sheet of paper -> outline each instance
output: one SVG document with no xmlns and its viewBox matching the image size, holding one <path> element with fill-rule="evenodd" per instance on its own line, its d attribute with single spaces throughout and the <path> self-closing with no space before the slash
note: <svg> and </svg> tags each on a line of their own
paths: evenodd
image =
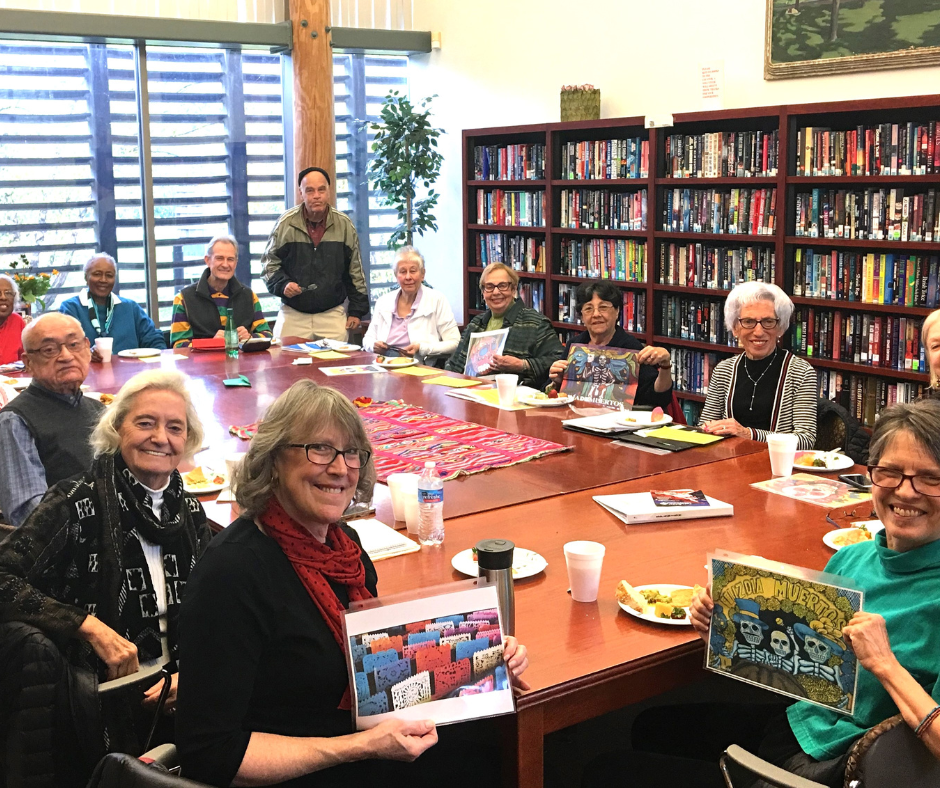
<svg viewBox="0 0 940 788">
<path fill-rule="evenodd" d="M 422 380 L 422 383 L 437 385 L 454 388 L 461 388 L 480 385 L 480 381 L 476 380 L 447 377 L 448 376 L 441 376 Z"/>
<path fill-rule="evenodd" d="M 311 357 L 322 360 L 331 360 L 348 358 L 348 355 L 332 350 L 326 350 L 311 353 Z"/>
<path fill-rule="evenodd" d="M 377 374 L 386 373 L 383 368 L 374 364 L 368 364 L 364 365 L 337 366 L 333 367 L 322 367 L 318 370 L 327 376 L 357 375 L 355 374 Z"/>
<path fill-rule="evenodd" d="M 446 395 L 469 400 L 505 411 L 529 410 L 533 407 L 517 402 L 510 406 L 504 407 L 499 404 L 498 390 L 494 388 L 482 388 L 464 391 L 449 391 Z"/>
<path fill-rule="evenodd" d="M 418 366 L 412 366 L 391 370 L 396 374 L 400 374 L 421 377 L 440 375 L 441 369 Z"/>
<path fill-rule="evenodd" d="M 173 353 L 175 354 L 163 354 L 141 358 L 138 360 L 148 363 L 157 363 L 168 360 L 176 361 L 180 359 L 186 359 L 188 356 Z"/>
<path fill-rule="evenodd" d="M 374 518 L 347 521 L 348 525 L 357 531 L 364 550 L 373 561 L 419 551 L 420 545 L 408 537 Z"/>
<path fill-rule="evenodd" d="M 695 444 L 704 445 L 710 444 L 721 440 L 720 436 L 713 435 L 667 426 L 651 430 L 646 430 L 643 434 L 647 436 Z"/>
</svg>

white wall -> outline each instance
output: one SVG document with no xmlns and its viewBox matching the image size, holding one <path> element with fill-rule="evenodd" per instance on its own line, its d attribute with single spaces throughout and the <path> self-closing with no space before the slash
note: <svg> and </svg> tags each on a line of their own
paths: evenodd
<svg viewBox="0 0 940 788">
<path fill-rule="evenodd" d="M 602 90 L 602 118 L 700 110 L 696 68 L 704 61 L 725 60 L 724 103 L 725 108 L 922 94 L 940 92 L 940 67 L 888 71 L 768 82 L 763 79 L 765 0 L 414 0 L 414 29 L 441 31 L 443 49 L 413 60 L 411 91 L 413 99 L 437 92 L 435 124 L 447 130 L 441 149 L 446 158 L 440 182 L 439 233 L 416 241 L 428 260 L 429 280 L 448 294 L 456 312 L 462 311 L 462 265 L 460 132 L 465 128 L 559 121 L 559 88 L 564 84 L 590 83 Z"/>
</svg>

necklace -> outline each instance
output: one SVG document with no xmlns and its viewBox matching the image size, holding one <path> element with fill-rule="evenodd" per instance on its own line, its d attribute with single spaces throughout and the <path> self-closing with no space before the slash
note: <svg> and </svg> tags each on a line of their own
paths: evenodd
<svg viewBox="0 0 940 788">
<path fill-rule="evenodd" d="M 753 390 L 749 408 L 752 413 L 758 384 L 773 365 L 777 353 L 777 349 L 776 347 L 770 361 L 764 371 L 760 374 L 756 380 L 750 375 L 747 365 L 747 358 L 746 353 L 743 360 L 743 367 L 746 375 L 753 385 Z"/>
</svg>

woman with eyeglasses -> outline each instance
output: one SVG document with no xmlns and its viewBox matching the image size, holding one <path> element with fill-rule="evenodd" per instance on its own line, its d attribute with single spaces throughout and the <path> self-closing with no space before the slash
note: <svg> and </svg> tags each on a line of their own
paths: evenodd
<svg viewBox="0 0 940 788">
<path fill-rule="evenodd" d="M 798 450 L 809 450 L 814 447 L 816 438 L 817 379 L 814 370 L 807 362 L 780 346 L 780 340 L 788 328 L 794 304 L 778 286 L 761 282 L 748 282 L 737 285 L 727 297 L 724 312 L 725 325 L 737 339 L 743 352 L 718 364 L 711 373 L 706 401 L 699 422 L 706 432 L 765 441 L 769 433 L 792 433 L 798 436 Z"/>
<path fill-rule="evenodd" d="M 0 364 L 9 364 L 20 360 L 23 353 L 23 348 L 21 336 L 25 323 L 22 317 L 14 311 L 18 300 L 19 294 L 18 288 L 13 278 L 7 274 L 0 273 Z"/>
<path fill-rule="evenodd" d="M 368 437 L 354 405 L 339 392 L 302 379 L 271 404 L 234 478 L 234 490 L 242 515 L 214 540 L 190 578 L 181 617 L 182 663 L 176 738 L 185 776 L 216 786 L 277 784 L 329 786 L 367 784 L 382 761 L 412 761 L 437 742 L 437 728 L 429 721 L 389 720 L 368 731 L 354 733 L 342 622 L 344 609 L 352 602 L 375 597 L 377 574 L 356 533 L 340 520 L 350 502 L 368 497 L 375 474 Z M 517 676 L 527 667 L 526 649 L 507 637 L 505 654 L 510 672 Z"/>
<path fill-rule="evenodd" d="M 640 365 L 639 379 L 634 401 L 636 405 L 660 406 L 665 409 L 671 404 L 672 398 L 671 364 L 669 351 L 663 348 L 645 345 L 626 331 L 618 324 L 623 302 L 622 291 L 610 282 L 584 282 L 576 289 L 576 307 L 587 330 L 571 338 L 565 348 L 565 357 L 553 363 L 549 371 L 549 379 L 556 387 L 560 386 L 568 365 L 567 358 L 572 344 L 584 344 L 596 347 L 611 347 L 637 351 L 637 359 Z"/>
<path fill-rule="evenodd" d="M 928 369 L 930 376 L 930 385 L 925 396 L 936 397 L 940 396 L 940 329 L 940 309 L 932 311 L 925 319 L 921 327 L 921 341 L 925 351 Z"/>
</svg>

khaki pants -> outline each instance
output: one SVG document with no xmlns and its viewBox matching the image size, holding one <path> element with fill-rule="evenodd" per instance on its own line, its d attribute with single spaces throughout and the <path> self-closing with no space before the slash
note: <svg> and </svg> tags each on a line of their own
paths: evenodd
<svg viewBox="0 0 940 788">
<path fill-rule="evenodd" d="M 347 317 L 343 306 L 338 306 L 321 313 L 307 313 L 299 311 L 285 304 L 282 304 L 273 329 L 274 336 L 278 338 L 295 336 L 307 339 L 316 339 L 325 338 L 343 342 L 347 341 L 346 321 Z"/>
</svg>

